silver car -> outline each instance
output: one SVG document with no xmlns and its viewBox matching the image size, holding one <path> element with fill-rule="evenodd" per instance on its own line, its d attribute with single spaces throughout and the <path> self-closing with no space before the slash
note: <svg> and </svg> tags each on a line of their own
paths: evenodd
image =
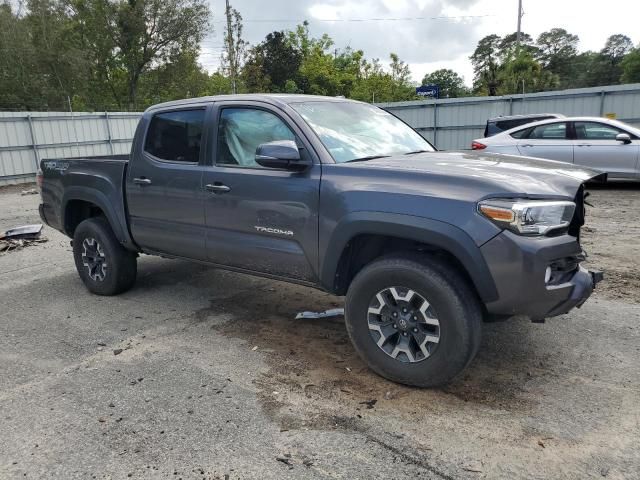
<svg viewBox="0 0 640 480">
<path fill-rule="evenodd" d="M 529 156 L 566 162 L 588 167 L 608 173 L 608 178 L 640 179 L 640 130 L 619 121 L 598 117 L 571 117 L 567 118 L 539 121 L 511 129 L 488 138 L 475 139 L 471 146 L 473 150 L 482 150 L 487 152 Z"/>
</svg>

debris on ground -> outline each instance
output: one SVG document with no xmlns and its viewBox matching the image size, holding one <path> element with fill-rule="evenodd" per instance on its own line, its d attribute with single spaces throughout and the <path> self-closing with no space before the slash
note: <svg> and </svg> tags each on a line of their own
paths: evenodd
<svg viewBox="0 0 640 480">
<path fill-rule="evenodd" d="M 281 456 L 276 456 L 276 460 L 290 467 L 289 468 L 289 469 L 293 469 L 293 465 L 290 454 L 285 454 Z"/>
<path fill-rule="evenodd" d="M 362 405 L 366 405 L 366 408 L 369 409 L 373 409 L 378 400 L 375 399 L 364 401 L 359 403 Z"/>
<path fill-rule="evenodd" d="M 482 464 L 479 462 L 471 462 L 461 467 L 463 470 L 476 473 L 480 473 L 483 472 Z"/>
<path fill-rule="evenodd" d="M 41 235 L 43 224 L 34 224 L 32 225 L 26 225 L 12 228 L 0 235 L 0 252 L 18 250 L 36 243 L 42 243 L 49 240 Z"/>
<path fill-rule="evenodd" d="M 0 235 L 0 239 L 27 239 L 32 240 L 37 238 L 40 236 L 43 226 L 42 224 L 32 224 L 30 225 L 26 225 L 15 227 L 6 231 L 3 235 Z"/>
<path fill-rule="evenodd" d="M 306 311 L 300 312 L 296 315 L 295 319 L 316 319 L 332 317 L 340 316 L 344 316 L 344 308 L 336 308 L 318 312 Z"/>
<path fill-rule="evenodd" d="M 35 188 L 31 188 L 33 189 L 22 190 L 21 193 L 22 196 L 27 195 L 32 195 L 37 194 L 39 193 L 37 189 Z"/>
</svg>

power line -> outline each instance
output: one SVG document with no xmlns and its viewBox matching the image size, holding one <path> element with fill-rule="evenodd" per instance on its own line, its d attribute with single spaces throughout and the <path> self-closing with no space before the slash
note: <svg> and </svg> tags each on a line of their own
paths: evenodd
<svg viewBox="0 0 640 480">
<path fill-rule="evenodd" d="M 390 17 L 366 18 L 326 19 L 317 18 L 307 19 L 243 19 L 243 22 L 248 23 L 290 23 L 288 22 L 301 23 L 307 20 L 309 23 L 316 22 L 358 22 L 381 21 L 412 21 L 435 20 L 466 19 L 473 19 L 491 17 L 496 16 L 487 14 L 488 15 L 466 15 L 454 16 L 412 17 Z M 212 23 L 226 23 L 226 21 L 213 21 Z"/>
</svg>

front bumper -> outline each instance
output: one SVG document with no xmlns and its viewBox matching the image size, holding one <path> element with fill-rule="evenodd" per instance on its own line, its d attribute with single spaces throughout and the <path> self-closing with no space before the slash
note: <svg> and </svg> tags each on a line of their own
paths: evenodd
<svg viewBox="0 0 640 480">
<path fill-rule="evenodd" d="M 498 300 L 486 304 L 487 311 L 494 316 L 528 315 L 533 321 L 541 321 L 546 318 L 564 314 L 576 307 L 580 307 L 589 297 L 596 285 L 602 278 L 602 272 L 590 272 L 579 264 L 584 257 L 583 251 L 576 238 L 569 235 L 542 238 L 524 237 L 505 231 L 482 246 L 481 250 L 492 274 L 499 296 Z M 550 282 L 544 281 L 548 266 L 553 273 Z"/>
</svg>

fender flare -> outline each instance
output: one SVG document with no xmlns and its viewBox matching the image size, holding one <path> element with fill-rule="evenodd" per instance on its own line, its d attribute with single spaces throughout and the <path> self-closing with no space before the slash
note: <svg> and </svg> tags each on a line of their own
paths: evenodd
<svg viewBox="0 0 640 480">
<path fill-rule="evenodd" d="M 351 213 L 342 218 L 335 228 L 329 240 L 321 262 L 320 277 L 322 286 L 329 291 L 334 291 L 334 281 L 341 255 L 350 240 L 358 235 L 367 234 L 396 237 L 432 245 L 446 251 L 457 259 L 469 275 L 482 301 L 486 303 L 498 299 L 498 294 L 493 278 L 479 247 L 468 234 L 461 229 L 451 224 L 427 218 L 409 215 L 381 212 L 360 211 Z"/>
<path fill-rule="evenodd" d="M 126 220 L 123 215 L 119 214 L 113 202 L 109 200 L 106 194 L 94 188 L 81 186 L 70 186 L 65 189 L 64 195 L 62 201 L 62 227 L 68 235 L 70 234 L 66 230 L 66 219 L 67 209 L 69 202 L 76 200 L 86 201 L 95 205 L 103 211 L 116 237 L 121 244 L 127 248 L 132 249 L 136 249 L 126 226 Z"/>
</svg>

